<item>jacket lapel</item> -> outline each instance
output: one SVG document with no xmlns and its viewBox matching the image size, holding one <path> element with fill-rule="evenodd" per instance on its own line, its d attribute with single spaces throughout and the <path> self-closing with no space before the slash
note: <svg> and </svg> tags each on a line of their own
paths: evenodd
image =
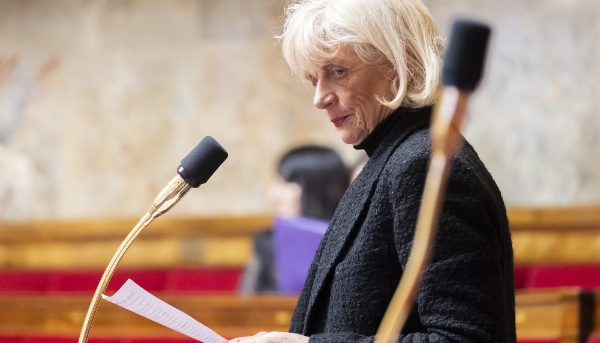
<svg viewBox="0 0 600 343">
<path fill-rule="evenodd" d="M 416 110 L 400 109 L 392 114 L 402 116 L 386 136 L 369 160 L 361 173 L 352 184 L 342 198 L 322 242 L 325 246 L 320 247 L 321 253 L 318 261 L 304 320 L 304 334 L 308 334 L 311 313 L 317 298 L 326 280 L 344 249 L 348 244 L 353 231 L 360 227 L 368 211 L 373 193 L 376 188 L 378 180 L 389 158 L 396 149 L 398 145 L 414 132 L 419 129 L 428 126 L 431 110 L 431 106 Z"/>
</svg>

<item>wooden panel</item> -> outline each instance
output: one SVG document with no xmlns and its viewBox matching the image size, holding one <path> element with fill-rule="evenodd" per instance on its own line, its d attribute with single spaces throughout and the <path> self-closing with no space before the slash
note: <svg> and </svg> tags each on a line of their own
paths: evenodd
<svg viewBox="0 0 600 343">
<path fill-rule="evenodd" d="M 44 221 L 32 222 L 0 223 L 0 242 L 4 244 L 37 241 L 69 241 L 123 239 L 137 223 L 137 219 L 103 219 L 99 220 L 63 221 Z M 268 215 L 261 216 L 225 217 L 186 219 L 176 219 L 158 218 L 147 227 L 141 235 L 150 238 L 174 237 L 231 236 L 250 235 L 256 231 L 271 226 L 272 216 Z"/>
<path fill-rule="evenodd" d="M 180 309 L 224 336 L 229 338 L 254 334 L 260 331 L 287 331 L 293 310 L 297 299 L 293 297 L 271 296 L 246 297 L 236 296 L 170 296 L 158 294 L 160 298 Z M 26 296 L 8 297 L 0 297 L 0 335 L 78 335 L 90 300 L 89 296 Z M 580 295 L 576 289 L 562 289 L 557 291 L 519 293 L 516 297 L 516 313 L 517 335 L 518 339 L 560 339 L 561 343 L 579 343 L 580 314 Z M 107 302 L 103 302 L 96 317 L 92 331 L 92 336 L 131 337 L 172 337 L 178 334 L 146 319 Z"/>
<path fill-rule="evenodd" d="M 243 266 L 250 257 L 252 246 L 250 237 L 233 237 L 231 238 L 218 238 L 196 239 L 192 241 L 180 239 L 155 239 L 149 240 L 140 238 L 135 241 L 129 249 L 119 266 L 134 268 L 153 268 L 183 266 Z M 0 268 L 7 269 L 70 269 L 93 268 L 105 268 L 120 244 L 120 241 L 101 241 L 97 242 L 36 242 L 28 244 L 24 243 L 0 247 Z"/>
<path fill-rule="evenodd" d="M 246 217 L 224 217 L 189 219 L 158 218 L 142 233 L 123 260 L 123 265 L 129 267 L 212 266 L 243 266 L 251 254 L 251 237 L 254 232 L 269 226 L 272 220 L 270 216 L 250 216 Z M 122 240 L 135 224 L 135 220 L 107 220 L 25 222 L 21 223 L 0 223 L 0 268 L 37 269 L 104 267 Z M 513 242 L 515 264 L 554 263 L 600 263 L 600 207 L 574 207 L 570 208 L 514 208 L 508 210 Z"/>
<path fill-rule="evenodd" d="M 600 230 L 600 206 L 581 206 L 579 207 L 551 207 L 529 208 L 509 208 L 507 212 L 512 232 L 534 230 L 538 231 L 543 230 L 559 231 L 584 230 Z"/>
<path fill-rule="evenodd" d="M 100 219 L 96 220 L 64 221 L 42 221 L 32 222 L 0 223 L 0 243 L 5 244 L 23 242 L 30 242 L 34 240 L 67 240 L 71 241 L 77 240 L 121 239 L 137 224 L 137 219 Z M 272 215 L 261 215 L 259 216 L 232 216 L 205 218 L 181 219 L 158 218 L 146 229 L 142 235 L 148 238 L 155 237 L 183 237 L 243 235 L 250 235 L 260 229 L 271 226 Z M 512 233 L 522 231 L 579 231 L 583 230 L 600 231 L 600 207 L 569 207 L 565 208 L 508 208 L 508 215 Z"/>
<path fill-rule="evenodd" d="M 600 207 L 572 207 L 570 208 L 518 208 L 509 209 L 508 213 L 513 243 L 515 263 L 520 264 L 551 263 L 600 263 Z"/>
<path fill-rule="evenodd" d="M 554 231 L 539 231 L 531 230 L 529 231 L 517 231 L 512 233 L 512 237 L 515 263 L 520 264 L 561 263 L 565 264 L 582 263 L 596 263 L 600 262 L 600 230 L 596 231 L 576 231 L 568 232 L 562 231 L 558 232 Z"/>
<path fill-rule="evenodd" d="M 225 337 L 230 338 L 255 334 L 260 331 L 287 331 L 297 299 L 292 297 L 263 296 L 257 297 L 219 296 L 158 296 L 163 300 L 193 317 Z M 78 336 L 91 297 L 73 296 L 54 296 L 50 297 L 34 296 L 21 296 L 17 297 L 0 297 L 0 335 L 61 335 Z M 108 302 L 103 301 L 97 314 L 91 332 L 91 337 L 176 337 L 180 334 Z"/>
<path fill-rule="evenodd" d="M 269 226 L 272 219 L 266 216 L 256 217 L 240 217 L 208 218 L 193 220 L 168 220 L 158 219 L 142 232 L 128 251 L 121 263 L 122 266 L 133 268 L 149 268 L 183 266 L 243 266 L 249 259 L 252 248 L 252 233 Z M 63 222 L 41 222 L 10 224 L 0 224 L 0 269 L 35 269 L 104 268 L 127 234 L 135 226 L 135 221 L 121 220 L 100 220 L 98 221 Z"/>
<path fill-rule="evenodd" d="M 562 289 L 555 291 L 533 292 L 524 292 L 516 294 L 516 315 L 517 339 L 560 339 L 561 343 L 579 343 L 580 323 L 580 297 L 578 289 Z"/>
</svg>

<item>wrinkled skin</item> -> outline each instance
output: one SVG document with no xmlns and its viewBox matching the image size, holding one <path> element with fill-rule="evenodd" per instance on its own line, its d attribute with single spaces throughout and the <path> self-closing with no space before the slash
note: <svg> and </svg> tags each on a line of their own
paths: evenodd
<svg viewBox="0 0 600 343">
<path fill-rule="evenodd" d="M 375 127 L 394 110 L 380 103 L 377 98 L 388 100 L 392 98 L 391 86 L 395 73 L 389 62 L 378 65 L 369 64 L 362 61 L 351 46 L 341 47 L 338 54 L 326 65 L 316 71 L 316 75 L 311 75 L 309 80 L 316 87 L 313 102 L 316 107 L 323 110 L 338 130 L 344 143 L 355 145 L 359 144 L 372 132 Z"/>
</svg>

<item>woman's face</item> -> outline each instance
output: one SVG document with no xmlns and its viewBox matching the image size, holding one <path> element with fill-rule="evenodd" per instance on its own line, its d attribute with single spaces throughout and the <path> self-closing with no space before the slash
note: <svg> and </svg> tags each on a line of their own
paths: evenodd
<svg viewBox="0 0 600 343">
<path fill-rule="evenodd" d="M 279 176 L 270 186 L 267 194 L 269 199 L 276 207 L 276 212 L 278 216 L 286 217 L 299 216 L 301 215 L 301 200 L 302 190 L 299 184 L 292 182 L 288 182 Z"/>
<path fill-rule="evenodd" d="M 313 102 L 316 107 L 324 110 L 332 123 L 340 133 L 341 138 L 345 143 L 355 145 L 360 144 L 373 130 L 377 125 L 391 113 L 392 109 L 379 103 L 377 96 L 381 99 L 388 99 L 392 98 L 391 87 L 393 76 L 393 69 L 389 63 L 377 66 L 362 62 L 351 45 L 340 49 L 339 53 L 326 65 L 317 71 L 317 75 L 311 76 L 311 81 L 315 87 L 315 94 Z"/>
</svg>

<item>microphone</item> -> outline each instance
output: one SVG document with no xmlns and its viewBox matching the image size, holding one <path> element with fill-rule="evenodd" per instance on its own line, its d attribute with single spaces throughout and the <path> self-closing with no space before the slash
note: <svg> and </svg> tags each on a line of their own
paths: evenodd
<svg viewBox="0 0 600 343">
<path fill-rule="evenodd" d="M 423 274 L 427 266 L 435 240 L 440 212 L 449 174 L 453 154 L 463 143 L 460 129 L 469 97 L 481 81 L 488 42 L 491 31 L 487 25 L 470 20 L 456 20 L 452 26 L 449 44 L 444 60 L 442 81 L 444 88 L 441 98 L 438 102 L 430 130 L 432 141 L 432 151 L 411 250 L 403 275 L 385 314 L 375 337 L 375 343 L 391 343 L 395 342 L 411 311 L 415 300 L 415 296 L 421 284 Z"/>
<path fill-rule="evenodd" d="M 191 187 L 196 188 L 202 184 L 206 183 L 216 170 L 227 158 L 228 154 L 218 142 L 213 138 L 207 135 L 187 156 L 183 158 L 180 165 L 177 170 L 178 173 Z"/>
<path fill-rule="evenodd" d="M 147 215 L 154 219 L 165 213 L 169 210 L 183 198 L 191 188 L 197 188 L 206 182 L 227 158 L 228 154 L 222 146 L 212 137 L 206 135 L 200 142 L 187 156 L 183 158 L 180 165 L 177 169 L 178 175 L 159 193 Z"/>
<path fill-rule="evenodd" d="M 86 343 L 90 332 L 93 321 L 103 295 L 118 264 L 127 250 L 141 231 L 155 219 L 168 211 L 180 201 L 192 188 L 196 188 L 205 183 L 228 157 L 228 153 L 218 142 L 208 135 L 182 160 L 180 165 L 177 169 L 177 174 L 159 194 L 154 201 L 150 209 L 128 235 L 120 246 L 111 260 L 100 281 L 91 302 L 83 324 L 78 343 Z"/>
<path fill-rule="evenodd" d="M 453 23 L 448 47 L 444 59 L 442 81 L 444 88 L 437 112 L 431 129 L 434 139 L 434 149 L 443 150 L 446 155 L 451 156 L 452 150 L 457 148 L 461 145 L 462 139 L 460 128 L 466 110 L 466 106 L 471 94 L 479 84 L 483 75 L 484 65 L 491 30 L 489 26 L 475 21 L 465 20 L 458 20 Z"/>
<path fill-rule="evenodd" d="M 455 87 L 472 93 L 478 85 L 483 75 L 483 71 L 488 42 L 491 31 L 490 27 L 484 24 L 473 21 L 457 20 L 452 26 L 448 49 L 444 58 L 442 81 L 445 86 Z"/>
</svg>

